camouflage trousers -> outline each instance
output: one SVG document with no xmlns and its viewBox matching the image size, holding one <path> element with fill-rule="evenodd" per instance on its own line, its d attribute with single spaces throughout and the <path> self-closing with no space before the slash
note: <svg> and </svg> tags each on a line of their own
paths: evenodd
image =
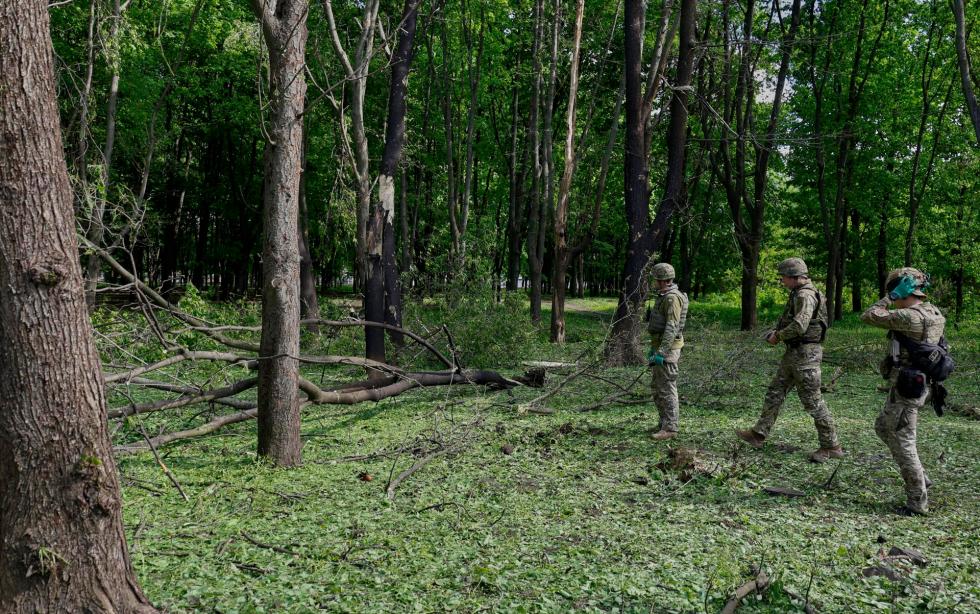
<svg viewBox="0 0 980 614">
<path fill-rule="evenodd" d="M 906 497 L 906 506 L 911 509 L 923 513 L 928 511 L 928 495 L 926 485 L 926 476 L 917 453 L 917 418 L 919 409 L 925 404 L 929 393 L 927 389 L 920 398 L 910 399 L 902 397 L 892 385 L 886 402 L 875 423 L 875 430 L 879 438 L 886 444 L 899 468 L 904 482 Z"/>
<path fill-rule="evenodd" d="M 678 432 L 679 406 L 677 387 L 678 367 L 681 350 L 671 350 L 665 357 L 664 365 L 651 365 L 652 380 L 651 385 L 654 402 L 658 408 L 659 418 L 659 430 Z"/>
<path fill-rule="evenodd" d="M 762 413 L 752 431 L 764 438 L 768 436 L 779 414 L 786 396 L 791 389 L 796 388 L 800 400 L 804 408 L 813 418 L 821 448 L 836 448 L 839 444 L 833 419 L 828 408 L 821 395 L 821 375 L 822 347 L 818 344 L 806 344 L 796 348 L 787 347 L 778 369 L 769 386 L 764 401 Z"/>
</svg>

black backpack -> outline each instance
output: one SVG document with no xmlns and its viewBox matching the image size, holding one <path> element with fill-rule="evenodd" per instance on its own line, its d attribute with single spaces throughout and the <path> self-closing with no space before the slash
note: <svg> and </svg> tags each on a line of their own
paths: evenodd
<svg viewBox="0 0 980 614">
<path fill-rule="evenodd" d="M 923 373 L 931 382 L 944 382 L 955 369 L 955 363 L 949 352 L 949 346 L 943 335 L 936 344 L 916 341 L 899 332 L 894 331 L 894 337 L 908 354 L 912 366 Z"/>
</svg>

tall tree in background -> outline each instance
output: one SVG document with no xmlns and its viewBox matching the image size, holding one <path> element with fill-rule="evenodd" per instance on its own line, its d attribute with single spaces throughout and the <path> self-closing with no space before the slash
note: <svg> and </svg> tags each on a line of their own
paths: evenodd
<svg viewBox="0 0 980 614">
<path fill-rule="evenodd" d="M 739 55 L 730 40 L 729 15 L 731 3 L 726 0 L 723 6 L 723 35 L 726 59 L 739 58 L 739 69 L 733 72 L 726 64 L 725 73 L 737 75 L 734 96 L 725 94 L 723 113 L 726 127 L 720 137 L 717 162 L 713 168 L 725 191 L 734 228 L 734 234 L 741 258 L 741 330 L 753 329 L 757 322 L 758 267 L 764 234 L 767 203 L 766 196 L 769 180 L 769 164 L 776 145 L 776 135 L 792 48 L 800 22 L 800 0 L 794 0 L 791 7 L 790 24 L 786 28 L 776 3 L 768 20 L 770 26 L 776 17 L 782 29 L 779 65 L 769 114 L 764 129 L 757 125 L 757 86 L 755 82 L 761 54 L 754 46 L 755 0 L 750 0 L 746 5 L 742 28 Z"/>
<path fill-rule="evenodd" d="M 637 364 L 642 358 L 638 343 L 640 328 L 639 314 L 647 293 L 645 271 L 650 258 L 660 247 L 673 212 L 683 205 L 684 172 L 689 93 L 693 74 L 693 48 L 697 5 L 696 0 L 681 0 L 676 80 L 672 87 L 670 103 L 670 121 L 667 132 L 667 169 L 664 193 L 652 223 L 649 217 L 648 153 L 646 148 L 650 140 L 647 133 L 650 106 L 643 101 L 651 98 L 649 81 L 645 96 L 640 78 L 644 29 L 644 4 L 638 0 L 626 0 L 625 23 L 626 29 L 625 60 L 626 142 L 624 188 L 628 236 L 628 245 L 622 277 L 622 286 L 611 332 L 605 351 L 608 364 Z M 668 15 L 672 7 L 671 2 L 667 0 L 651 71 L 656 74 L 665 50 Z"/>
<path fill-rule="evenodd" d="M 420 0 L 406 0 L 401 20 L 397 32 L 397 43 L 391 58 L 391 69 L 385 141 L 380 167 L 379 192 L 380 228 L 374 227 L 370 244 L 381 246 L 380 254 L 370 253 L 368 264 L 368 280 L 375 279 L 379 274 L 376 268 L 380 265 L 381 270 L 382 291 L 380 296 L 376 290 L 365 295 L 366 306 L 371 303 L 372 309 L 367 318 L 373 321 L 383 321 L 394 326 L 401 326 L 401 291 L 397 263 L 394 225 L 395 207 L 395 176 L 402 155 L 407 109 L 408 78 L 411 66 Z M 384 356 L 384 331 L 379 328 L 367 328 L 376 336 L 375 343 L 380 342 L 382 361 Z M 379 318 L 375 305 L 383 306 L 383 317 Z M 380 255 L 380 262 L 374 258 Z M 368 288 L 372 287 L 369 280 Z"/>
<path fill-rule="evenodd" d="M 82 273 L 78 258 L 72 199 L 62 145 L 57 105 L 47 2 L 43 0 L 9 0 L 0 4 L 0 165 L 0 309 L 0 608 L 5 612 L 155 612 L 143 595 L 129 561 L 122 520 L 120 489 L 107 428 L 102 373 L 85 304 Z"/>
<path fill-rule="evenodd" d="M 972 64 L 967 45 L 967 31 L 965 21 L 965 0 L 949 0 L 955 20 L 955 43 L 962 88 L 970 117 L 973 125 L 978 146 L 980 146 L 980 111 L 974 89 L 973 82 L 974 77 L 972 69 Z"/>
<path fill-rule="evenodd" d="M 267 129 L 263 218 L 263 291 L 258 393 L 258 452 L 280 466 L 296 466 L 302 461 L 298 387 L 299 361 L 300 288 L 298 234 L 300 178 L 302 167 L 304 97 L 306 92 L 305 70 L 308 0 L 252 0 L 253 9 L 260 22 L 269 55 L 271 115 Z"/>
</svg>

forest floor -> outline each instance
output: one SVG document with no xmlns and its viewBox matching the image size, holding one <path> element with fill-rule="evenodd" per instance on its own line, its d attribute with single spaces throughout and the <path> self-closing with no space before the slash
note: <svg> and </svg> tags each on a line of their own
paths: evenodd
<svg viewBox="0 0 980 614">
<path fill-rule="evenodd" d="M 547 400 L 531 404 L 570 372 L 550 372 L 545 390 L 524 387 L 502 392 L 464 386 L 418 389 L 378 403 L 308 407 L 303 414 L 304 466 L 276 470 L 255 457 L 255 422 L 236 424 L 213 435 L 161 447 L 161 456 L 190 499 L 186 503 L 148 452 L 119 458 L 130 552 L 140 580 L 152 602 L 170 612 L 312 612 L 495 611 L 718 612 L 738 587 L 764 569 L 770 580 L 768 591 L 745 599 L 741 612 L 802 612 L 804 603 L 820 612 L 980 611 L 980 480 L 980 421 L 964 415 L 980 408 L 980 332 L 976 324 L 948 332 L 960 367 L 949 383 L 953 411 L 938 419 L 927 406 L 919 417 L 919 450 L 932 481 L 930 517 L 909 519 L 891 513 L 903 500 L 901 479 L 872 425 L 884 399 L 874 367 L 884 349 L 883 334 L 849 316 L 828 333 L 824 371 L 825 394 L 848 454 L 843 460 L 814 466 L 805 457 L 817 444 L 812 421 L 791 394 L 768 445 L 758 452 L 739 443 L 732 430 L 752 425 L 781 351 L 737 329 L 737 309 L 717 303 L 693 303 L 681 366 L 681 434 L 669 443 L 650 439 L 658 417 L 653 405 L 622 390 L 648 395 L 649 375 L 644 368 L 592 369 L 573 379 Z M 518 313 L 481 316 L 479 310 L 426 305 L 405 320 L 410 329 L 433 329 L 446 318 L 469 365 L 520 375 L 522 360 L 582 361 L 594 355 L 616 304 L 611 298 L 571 301 L 567 345 L 548 344 L 546 324 L 540 331 L 513 331 Z M 148 429 L 176 430 L 204 421 L 200 408 L 142 417 Z M 115 428 L 116 443 L 140 439 L 132 418 Z M 355 369 L 307 372 L 310 378 L 357 377 Z M 887 556 L 892 548 L 917 550 L 925 561 Z M 398 484 L 389 501 L 387 484 L 415 465 L 417 469 Z M 798 490 L 796 497 L 767 495 L 766 486 Z M 775 317 L 775 305 L 767 305 L 759 321 Z M 348 342 L 333 337 L 334 350 Z"/>
</svg>

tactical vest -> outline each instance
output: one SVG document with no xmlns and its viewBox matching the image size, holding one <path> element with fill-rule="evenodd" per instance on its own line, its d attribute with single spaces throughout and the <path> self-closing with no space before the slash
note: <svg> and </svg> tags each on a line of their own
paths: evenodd
<svg viewBox="0 0 980 614">
<path fill-rule="evenodd" d="M 651 312 L 648 330 L 651 334 L 659 335 L 663 333 L 666 327 L 666 298 L 671 295 L 679 297 L 681 305 L 681 313 L 680 320 L 678 324 L 677 339 L 682 338 L 682 334 L 685 326 L 689 302 L 688 297 L 675 286 L 662 294 L 658 294 L 653 308 Z"/>
<path fill-rule="evenodd" d="M 934 344 L 938 344 L 944 334 L 945 318 L 939 308 L 930 303 L 920 303 L 907 308 L 915 311 L 922 316 L 921 329 L 902 333 L 912 341 Z M 895 337 L 894 331 L 889 331 L 888 336 L 891 341 L 891 355 L 895 363 L 908 367 L 911 363 L 908 351 L 902 346 Z"/>
<path fill-rule="evenodd" d="M 785 309 L 777 324 L 777 330 L 781 330 L 790 324 L 796 316 L 795 298 L 802 292 L 813 292 L 817 300 L 817 304 L 812 314 L 808 327 L 802 336 L 794 339 L 787 340 L 786 344 L 791 347 L 797 347 L 805 343 L 823 343 L 828 325 L 828 317 L 825 298 L 810 283 L 793 289 L 790 293 Z"/>
</svg>

